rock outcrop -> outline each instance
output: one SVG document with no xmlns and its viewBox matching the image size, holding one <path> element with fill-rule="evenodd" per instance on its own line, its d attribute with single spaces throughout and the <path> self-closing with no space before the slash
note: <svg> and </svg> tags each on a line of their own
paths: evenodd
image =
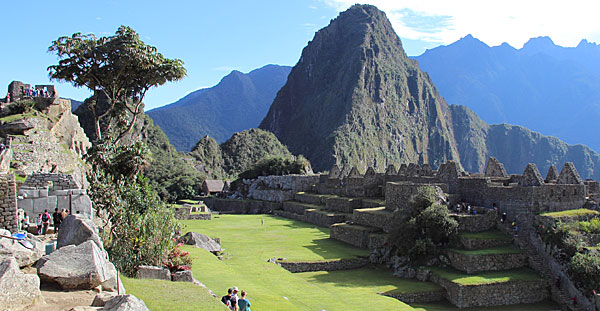
<svg viewBox="0 0 600 311">
<path fill-rule="evenodd" d="M 80 215 L 69 215 L 62 221 L 57 240 L 57 248 L 59 249 L 65 246 L 72 245 L 77 246 L 85 242 L 90 240 L 94 242 L 96 246 L 103 250 L 103 244 L 98 234 L 98 230 L 93 221 Z"/>
<path fill-rule="evenodd" d="M 148 311 L 148 309 L 144 302 L 140 299 L 133 295 L 119 295 L 106 302 L 104 306 L 104 311 Z"/>
<path fill-rule="evenodd" d="M 188 245 L 192 245 L 198 248 L 201 248 L 213 253 L 221 251 L 221 247 L 219 243 L 213 239 L 203 234 L 198 233 L 194 232 L 188 232 L 182 237 L 181 237 L 180 241 Z"/>
<path fill-rule="evenodd" d="M 103 284 L 116 276 L 111 274 L 117 272 L 109 267 L 111 264 L 108 260 L 106 253 L 92 241 L 89 240 L 77 246 L 71 245 L 62 247 L 49 255 L 42 258 L 37 264 L 38 274 L 43 282 L 57 283 L 62 289 L 91 289 Z"/>
<path fill-rule="evenodd" d="M 41 299 L 40 284 L 40 280 L 37 275 L 26 274 L 20 271 L 17 261 L 13 258 L 3 258 L 0 264 L 0 310 L 23 310 L 34 304 Z"/>
</svg>

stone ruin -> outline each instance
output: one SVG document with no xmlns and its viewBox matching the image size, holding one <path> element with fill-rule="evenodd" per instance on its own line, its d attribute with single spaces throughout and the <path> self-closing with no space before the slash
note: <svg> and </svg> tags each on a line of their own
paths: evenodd
<svg viewBox="0 0 600 311">
<path fill-rule="evenodd" d="M 8 87 L 8 93 L 10 96 L 10 102 L 15 101 L 27 98 L 27 90 L 32 88 L 30 84 L 26 84 L 20 81 L 12 81 Z M 34 89 L 38 91 L 45 92 L 49 95 L 46 97 L 59 98 L 58 93 L 53 85 L 35 85 Z"/>
<path fill-rule="evenodd" d="M 484 175 L 487 177 L 506 177 L 508 176 L 504 167 L 504 165 L 495 158 L 494 157 L 490 157 L 488 161 Z"/>
<path fill-rule="evenodd" d="M 81 188 L 71 175 L 45 173 L 29 174 L 24 184 L 19 188 L 18 195 L 17 206 L 29 215 L 31 219 L 46 210 L 51 213 L 57 208 L 60 210 L 64 209 L 70 214 L 80 214 L 86 218 L 91 219 L 94 213 L 92 207 L 91 199 L 87 194 L 86 190 Z"/>
</svg>

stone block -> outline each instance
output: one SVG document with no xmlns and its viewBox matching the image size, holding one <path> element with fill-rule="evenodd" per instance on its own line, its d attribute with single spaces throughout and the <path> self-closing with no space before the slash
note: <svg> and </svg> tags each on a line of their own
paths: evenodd
<svg viewBox="0 0 600 311">
<path fill-rule="evenodd" d="M 65 196 L 69 194 L 69 191 L 67 190 L 55 190 L 57 189 L 50 191 L 49 190 L 48 195 L 62 196 Z"/>
<path fill-rule="evenodd" d="M 38 190 L 39 196 L 40 197 L 47 197 L 48 195 L 48 189 L 46 188 L 42 189 L 40 189 Z"/>
<path fill-rule="evenodd" d="M 48 207 L 49 208 L 48 211 L 50 212 L 54 212 L 54 211 L 57 207 L 57 197 L 55 196 L 49 196 L 47 197 Z"/>
<path fill-rule="evenodd" d="M 19 209 L 23 209 L 25 212 L 29 213 L 33 213 L 34 210 L 33 205 L 33 200 L 31 199 L 24 199 L 20 200 L 17 200 L 17 206 Z"/>
<path fill-rule="evenodd" d="M 35 198 L 39 197 L 39 190 L 35 189 L 20 189 L 18 194 L 21 196 L 23 196 L 25 198 Z"/>
<path fill-rule="evenodd" d="M 137 271 L 136 276 L 139 279 L 152 279 L 171 280 L 171 274 L 168 268 L 152 266 L 147 266 L 141 265 L 143 266 L 139 266 Z"/>
<path fill-rule="evenodd" d="M 62 210 L 63 209 L 65 209 L 67 212 L 70 211 L 70 200 L 68 195 L 64 195 L 66 196 L 56 196 L 57 200 L 57 202 L 56 207 Z"/>
<path fill-rule="evenodd" d="M 46 210 L 48 210 L 49 212 L 48 201 L 47 197 L 43 197 L 45 198 L 37 198 L 33 199 L 33 205 L 34 213 L 39 214 L 37 213 L 42 213 Z"/>
<path fill-rule="evenodd" d="M 194 281 L 193 274 L 191 270 L 186 270 L 182 271 L 178 271 L 173 273 L 172 276 L 172 281 L 179 282 L 192 282 Z"/>
<path fill-rule="evenodd" d="M 78 212 L 83 215 L 89 218 L 92 217 L 93 212 L 92 209 L 92 204 L 90 199 L 88 195 L 72 195 L 71 198 L 71 205 L 72 213 L 75 214 Z"/>
</svg>

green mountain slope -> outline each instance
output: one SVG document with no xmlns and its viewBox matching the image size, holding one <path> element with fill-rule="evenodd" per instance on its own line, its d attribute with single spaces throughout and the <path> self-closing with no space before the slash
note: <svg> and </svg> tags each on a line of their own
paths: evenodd
<svg viewBox="0 0 600 311">
<path fill-rule="evenodd" d="M 163 130 L 177 150 L 189 152 L 199 140 L 206 135 L 213 137 L 219 142 L 223 142 L 236 132 L 256 127 L 265 115 L 277 92 L 284 83 L 290 70 L 288 66 L 268 65 L 245 74 L 238 71 L 233 71 L 213 87 L 196 91 L 189 94 L 175 103 L 151 110 L 147 113 L 154 121 Z"/>
</svg>

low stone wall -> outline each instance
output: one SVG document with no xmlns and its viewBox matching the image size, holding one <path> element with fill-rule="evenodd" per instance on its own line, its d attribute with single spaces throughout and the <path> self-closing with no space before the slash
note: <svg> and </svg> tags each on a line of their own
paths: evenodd
<svg viewBox="0 0 600 311">
<path fill-rule="evenodd" d="M 289 212 L 297 214 L 304 215 L 306 210 L 306 209 L 310 208 L 304 203 L 301 203 L 293 201 L 285 201 L 287 202 L 283 202 L 282 207 L 283 210 Z"/>
<path fill-rule="evenodd" d="M 326 197 L 324 196 L 317 195 L 308 193 L 304 193 L 303 192 L 299 193 L 295 193 L 294 198 L 294 200 L 305 203 L 313 204 L 317 204 L 317 205 L 321 204 L 325 204 L 325 201 Z"/>
<path fill-rule="evenodd" d="M 437 291 L 418 292 L 410 293 L 378 293 L 381 295 L 394 298 L 399 300 L 405 303 L 420 303 L 437 302 L 443 300 L 445 295 L 445 290 L 439 290 Z"/>
<path fill-rule="evenodd" d="M 376 210 L 370 209 L 357 209 L 353 211 L 352 217 L 352 221 L 357 224 L 372 227 L 379 228 L 386 232 L 390 232 L 394 226 L 394 221 L 392 212 L 389 211 L 384 208 L 377 208 Z"/>
<path fill-rule="evenodd" d="M 360 268 L 366 266 L 369 262 L 366 258 L 351 258 L 349 259 L 344 259 L 324 261 L 310 262 L 278 260 L 277 263 L 282 267 L 287 270 L 293 273 L 309 272 L 316 271 L 329 271 L 342 270 L 355 269 Z"/>
<path fill-rule="evenodd" d="M 295 191 L 291 190 L 270 189 L 266 188 L 256 188 L 249 191 L 248 197 L 252 199 L 265 201 L 276 202 L 282 202 L 295 199 L 294 198 Z"/>
<path fill-rule="evenodd" d="M 361 248 L 368 248 L 369 244 L 369 234 L 373 233 L 377 231 L 377 229 L 354 225 L 344 224 L 333 224 L 330 229 L 330 237 Z"/>
<path fill-rule="evenodd" d="M 305 212 L 307 222 L 315 224 L 324 227 L 330 227 L 332 224 L 345 222 L 349 215 L 338 213 L 329 213 L 326 211 L 315 210 L 313 211 L 310 210 Z"/>
<path fill-rule="evenodd" d="M 31 219 L 37 215 L 43 213 L 46 209 L 49 213 L 53 213 L 56 208 L 60 210 L 64 209 L 70 214 L 81 214 L 88 218 L 93 218 L 92 202 L 85 189 L 51 190 L 47 188 L 34 188 L 22 185 L 19 190 L 18 195 L 17 207 L 27 212 Z"/>
<path fill-rule="evenodd" d="M 208 213 L 205 213 L 201 214 L 191 214 L 188 219 L 193 220 L 211 220 L 212 218 L 212 214 Z"/>
<path fill-rule="evenodd" d="M 488 230 L 494 228 L 496 224 L 496 219 L 497 217 L 495 211 L 490 211 L 485 214 L 481 214 L 473 215 L 467 214 L 451 215 L 459 222 L 459 231 L 474 232 L 479 232 Z"/>
<path fill-rule="evenodd" d="M 15 233 L 18 229 L 16 185 L 14 175 L 0 174 L 0 229 L 5 229 Z"/>
<path fill-rule="evenodd" d="M 277 202 L 271 202 L 251 200 L 234 200 L 209 197 L 204 199 L 204 202 L 211 211 L 214 211 L 227 214 L 272 214 L 274 210 L 278 210 L 282 208 L 282 204 Z"/>
<path fill-rule="evenodd" d="M 361 207 L 362 203 L 360 199 L 340 197 L 338 198 L 327 198 L 325 201 L 327 210 L 336 211 L 347 213 L 352 213 L 353 210 Z"/>
<path fill-rule="evenodd" d="M 500 283 L 468 286 L 462 285 L 440 278 L 436 275 L 432 273 L 430 280 L 446 289 L 446 298 L 453 304 L 459 308 L 476 307 L 481 307 L 533 303 L 543 301 L 549 297 L 548 285 L 545 280 L 527 281 L 515 281 Z"/>
<path fill-rule="evenodd" d="M 368 243 L 367 247 L 370 249 L 374 249 L 384 247 L 388 242 L 390 238 L 390 235 L 385 233 L 370 233 L 368 236 Z"/>
<path fill-rule="evenodd" d="M 451 262 L 452 266 L 456 269 L 463 271 L 469 274 L 488 271 L 495 271 L 511 269 L 523 267 L 527 265 L 527 255 L 523 253 L 507 254 L 470 255 L 460 253 L 450 250 L 447 251 L 447 255 Z"/>
<path fill-rule="evenodd" d="M 181 220 L 211 220 L 212 218 L 212 213 L 192 214 L 191 209 L 193 208 L 189 207 L 182 207 L 180 208 L 175 208 L 174 211 L 174 215 L 176 219 Z"/>
<path fill-rule="evenodd" d="M 511 243 L 511 239 L 507 238 L 508 239 L 472 239 L 460 237 L 460 246 L 465 249 L 470 250 L 482 249 L 506 245 Z"/>
</svg>

